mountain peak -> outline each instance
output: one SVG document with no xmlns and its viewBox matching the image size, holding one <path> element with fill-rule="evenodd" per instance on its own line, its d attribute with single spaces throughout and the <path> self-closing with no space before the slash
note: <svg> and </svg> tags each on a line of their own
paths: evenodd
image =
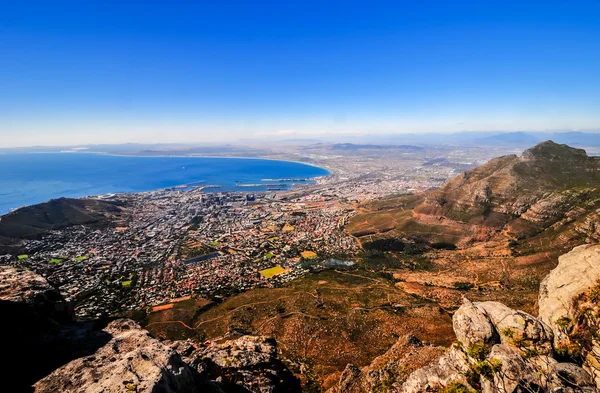
<svg viewBox="0 0 600 393">
<path fill-rule="evenodd" d="M 539 143 L 524 151 L 521 158 L 528 159 L 561 160 L 578 159 L 587 157 L 587 152 L 583 149 L 579 149 L 571 147 L 565 144 L 558 144 L 550 140 Z"/>
</svg>

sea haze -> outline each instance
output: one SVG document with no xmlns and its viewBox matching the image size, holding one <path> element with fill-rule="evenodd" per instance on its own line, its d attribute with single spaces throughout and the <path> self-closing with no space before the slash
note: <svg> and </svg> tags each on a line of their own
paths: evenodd
<svg viewBox="0 0 600 393">
<path fill-rule="evenodd" d="M 217 191 L 221 190 L 249 192 L 265 191 L 272 184 L 289 186 L 295 183 L 304 184 L 311 181 L 296 181 L 330 174 L 326 169 L 294 162 L 245 158 L 171 157 L 116 156 L 84 153 L 40 153 L 36 154 L 8 154 L 0 155 L 0 215 L 18 207 L 39 203 L 58 197 L 77 197 L 122 192 L 140 192 L 172 187 L 185 184 L 201 185 L 220 185 L 220 189 L 207 189 L 207 191 Z M 259 186 L 248 187 L 242 184 L 263 184 Z"/>
</svg>

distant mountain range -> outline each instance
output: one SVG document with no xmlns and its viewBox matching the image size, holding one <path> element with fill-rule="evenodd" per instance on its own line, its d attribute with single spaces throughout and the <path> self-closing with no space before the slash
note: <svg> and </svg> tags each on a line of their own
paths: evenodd
<svg viewBox="0 0 600 393">
<path fill-rule="evenodd" d="M 426 146 L 452 146 L 456 147 L 499 146 L 525 148 L 546 140 L 578 147 L 600 147 L 600 129 L 584 131 L 563 131 L 541 132 L 534 131 L 502 132 L 484 131 L 478 132 L 468 131 L 452 133 L 425 133 L 421 134 L 411 133 L 351 135 L 326 135 L 319 137 L 288 139 L 272 138 L 266 141 L 259 138 L 247 138 L 225 144 L 205 143 L 162 143 L 146 144 L 142 143 L 79 145 L 67 146 L 37 146 L 13 148 L 0 148 L 0 153 L 58 152 L 64 151 L 135 155 L 157 155 L 162 154 L 185 155 L 238 155 L 259 156 L 270 148 L 281 146 L 331 145 L 333 150 L 386 149 L 392 148 L 401 149 L 415 149 Z"/>
</svg>

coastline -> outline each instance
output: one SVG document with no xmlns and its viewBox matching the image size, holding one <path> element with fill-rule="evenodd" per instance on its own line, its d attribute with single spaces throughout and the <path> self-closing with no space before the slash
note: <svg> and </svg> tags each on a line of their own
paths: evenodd
<svg viewBox="0 0 600 393">
<path fill-rule="evenodd" d="M 119 157 L 160 158 L 202 158 L 207 159 L 216 158 L 233 160 L 238 159 L 243 160 L 247 159 L 254 160 L 275 161 L 285 163 L 292 163 L 317 168 L 328 173 L 322 175 L 306 177 L 301 177 L 313 182 L 304 184 L 298 183 L 289 184 L 287 190 L 235 190 L 223 189 L 215 187 L 208 187 L 200 191 L 206 193 L 224 192 L 235 193 L 246 193 L 248 192 L 268 194 L 282 192 L 291 191 L 293 186 L 297 186 L 306 187 L 317 184 L 317 179 L 329 177 L 334 175 L 331 170 L 315 164 L 298 161 L 261 157 L 214 156 L 200 155 L 151 155 L 129 154 L 114 154 L 103 152 L 79 151 L 68 152 L 63 150 L 62 152 L 41 152 L 19 153 L 17 154 L 88 154 Z M 53 200 L 63 198 L 83 199 L 88 198 L 99 198 L 105 195 L 115 194 L 116 195 L 129 195 L 149 193 L 153 192 L 170 190 L 184 187 L 188 188 L 190 182 L 185 182 L 167 187 L 162 187 L 136 191 L 118 191 L 112 190 L 98 194 L 90 194 L 75 196 L 62 195 L 44 200 L 40 202 L 22 205 L 12 208 L 5 212 L 0 212 L 0 218 L 4 216 L 15 212 L 23 208 L 33 206 Z M 221 187 L 221 184 L 214 184 L 217 186 Z M 193 188 L 186 191 L 190 191 L 196 188 Z"/>
</svg>

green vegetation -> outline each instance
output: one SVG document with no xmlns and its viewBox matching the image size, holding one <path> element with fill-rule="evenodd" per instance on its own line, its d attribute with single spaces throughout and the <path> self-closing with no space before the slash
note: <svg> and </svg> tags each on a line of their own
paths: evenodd
<svg viewBox="0 0 600 393">
<path fill-rule="evenodd" d="M 52 264 L 57 265 L 62 263 L 63 262 L 62 259 L 54 258 L 49 261 L 49 264 Z"/>
<path fill-rule="evenodd" d="M 582 353 L 582 349 L 580 345 L 576 343 L 572 343 L 568 344 L 563 344 L 559 345 L 555 348 L 555 352 L 560 356 L 563 357 L 569 357 L 573 359 L 580 357 Z"/>
<path fill-rule="evenodd" d="M 81 262 L 86 260 L 90 257 L 86 256 L 78 256 L 80 257 L 75 257 L 73 260 L 77 262 Z"/>
<path fill-rule="evenodd" d="M 522 355 L 523 359 L 530 359 L 536 357 L 540 355 L 540 353 L 537 349 L 533 348 L 523 348 L 523 353 Z"/>
<path fill-rule="evenodd" d="M 590 289 L 588 293 L 587 294 L 588 299 L 592 302 L 596 304 L 600 304 L 600 283 L 597 284 L 597 285 Z"/>
<path fill-rule="evenodd" d="M 470 389 L 462 383 L 459 381 L 452 381 L 444 388 L 440 390 L 440 393 L 476 393 L 474 390 Z"/>
<path fill-rule="evenodd" d="M 21 254 L 23 255 L 18 255 L 18 260 L 22 260 L 27 259 L 30 257 L 26 254 Z"/>
<path fill-rule="evenodd" d="M 501 329 L 500 333 L 505 336 L 512 339 L 514 338 L 514 335 L 515 333 L 513 329 L 506 327 L 508 328 Z"/>
<path fill-rule="evenodd" d="M 490 359 L 489 361 L 485 360 L 475 363 L 472 368 L 474 372 L 489 379 L 493 376 L 493 374 L 498 372 L 502 369 L 502 364 L 500 360 L 496 359 Z"/>
<path fill-rule="evenodd" d="M 566 332 L 571 324 L 572 321 L 571 318 L 563 316 L 554 322 L 563 330 Z"/>
<path fill-rule="evenodd" d="M 272 253 L 270 252 L 264 255 L 265 259 L 269 260 L 270 259 L 274 257 L 275 255 Z"/>
<path fill-rule="evenodd" d="M 467 350 L 467 354 L 471 357 L 480 361 L 486 360 L 485 359 L 490 352 L 490 349 L 488 345 L 484 343 L 475 343 L 468 347 Z"/>
<path fill-rule="evenodd" d="M 122 281 L 121 285 L 122 285 L 123 288 L 130 288 L 132 284 L 132 281 L 130 280 L 125 280 L 127 281 Z"/>
<path fill-rule="evenodd" d="M 210 244 L 211 246 L 216 247 L 220 245 L 221 244 L 217 241 L 212 241 Z"/>
</svg>

